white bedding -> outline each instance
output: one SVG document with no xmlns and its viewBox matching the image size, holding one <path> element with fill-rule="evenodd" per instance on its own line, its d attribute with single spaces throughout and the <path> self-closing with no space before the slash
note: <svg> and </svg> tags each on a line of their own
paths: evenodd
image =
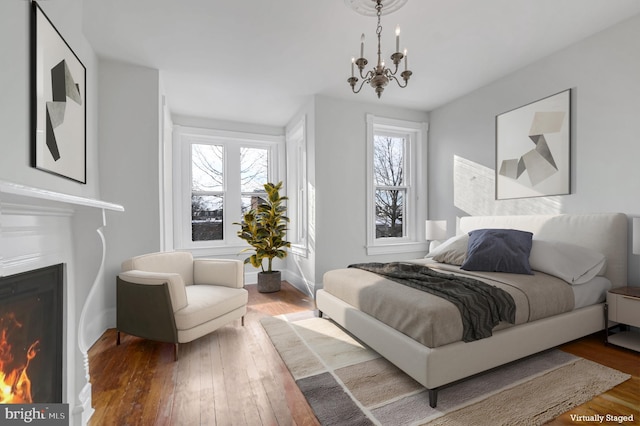
<svg viewBox="0 0 640 426">
<path fill-rule="evenodd" d="M 608 290 L 612 288 L 611 282 L 606 278 L 602 276 L 597 276 L 586 283 L 578 285 L 571 286 L 574 293 L 574 310 L 587 306 L 603 302 L 606 300 L 606 294 Z"/>
<path fill-rule="evenodd" d="M 610 280 L 603 276 L 596 276 L 585 283 L 576 285 L 566 284 L 572 289 L 574 296 L 574 310 L 606 301 L 606 292 L 613 287 Z M 423 259 L 412 260 L 411 262 L 422 264 L 433 267 L 437 269 L 439 265 L 446 270 L 447 268 L 447 264 L 434 261 L 429 258 Z M 534 271 L 534 273 L 541 273 L 538 271 Z M 452 270 L 450 266 L 448 270 Z"/>
</svg>

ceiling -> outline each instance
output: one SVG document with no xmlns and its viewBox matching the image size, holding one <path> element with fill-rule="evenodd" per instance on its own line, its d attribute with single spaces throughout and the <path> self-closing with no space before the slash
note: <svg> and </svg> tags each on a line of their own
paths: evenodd
<svg viewBox="0 0 640 426">
<path fill-rule="evenodd" d="M 387 63 L 395 45 L 394 31 L 397 24 L 401 27 L 401 49 L 408 48 L 409 69 L 414 72 L 407 88 L 401 89 L 391 83 L 378 101 L 372 88 L 366 85 L 359 94 L 352 94 L 346 79 L 350 76 L 351 58 L 359 55 L 360 34 L 365 33 L 365 58 L 374 63 L 376 18 L 358 14 L 341 0 L 84 0 L 84 32 L 98 55 L 160 70 L 169 105 L 173 114 L 276 126 L 284 126 L 312 95 L 319 94 L 350 100 L 374 102 L 429 111 L 588 36 L 640 13 L 640 0 L 410 0 L 399 10 L 382 17 L 382 54 Z"/>
</svg>

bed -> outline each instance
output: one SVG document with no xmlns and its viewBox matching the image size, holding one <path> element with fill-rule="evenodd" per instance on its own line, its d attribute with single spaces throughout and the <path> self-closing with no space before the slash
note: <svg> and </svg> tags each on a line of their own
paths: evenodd
<svg viewBox="0 0 640 426">
<path fill-rule="evenodd" d="M 604 329 L 604 302 L 607 289 L 627 286 L 627 216 L 620 213 L 579 214 L 467 217 L 460 218 L 458 235 L 445 243 L 438 262 L 432 258 L 411 260 L 411 264 L 424 265 L 444 273 L 465 276 L 506 289 L 514 298 L 517 307 L 514 324 L 502 321 L 493 329 L 492 336 L 464 342 L 461 338 L 460 314 L 452 303 L 433 295 L 405 286 L 372 272 L 356 268 L 346 268 L 329 271 L 323 276 L 323 288 L 317 291 L 316 302 L 320 315 L 326 315 L 405 372 L 429 390 L 430 406 L 436 407 L 438 390 L 444 386 L 482 372 Z M 479 234 L 488 229 L 504 229 L 528 232 L 532 235 L 530 274 L 521 274 L 462 270 L 449 256 L 466 244 L 469 233 Z M 600 254 L 604 261 L 582 278 L 555 251 L 554 245 L 564 250 L 573 247 L 567 258 L 583 260 L 582 249 L 587 255 Z M 448 254 L 445 247 L 453 247 Z"/>
</svg>

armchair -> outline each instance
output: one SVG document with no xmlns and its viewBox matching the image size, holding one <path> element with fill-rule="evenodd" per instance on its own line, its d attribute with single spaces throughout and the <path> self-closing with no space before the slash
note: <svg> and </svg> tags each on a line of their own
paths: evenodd
<svg viewBox="0 0 640 426">
<path fill-rule="evenodd" d="M 249 294 L 244 288 L 244 269 L 243 262 L 239 260 L 215 259 L 194 259 L 190 252 L 162 252 L 137 256 L 122 262 L 122 271 L 117 278 L 117 344 L 119 345 L 121 332 L 156 341 L 174 343 L 174 354 L 176 361 L 178 356 L 178 344 L 189 342 L 214 331 L 232 321 L 240 319 L 243 326 Z"/>
</svg>

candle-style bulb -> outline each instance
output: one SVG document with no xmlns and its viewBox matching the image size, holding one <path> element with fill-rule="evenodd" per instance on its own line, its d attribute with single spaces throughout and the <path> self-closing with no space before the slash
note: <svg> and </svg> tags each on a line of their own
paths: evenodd
<svg viewBox="0 0 640 426">
<path fill-rule="evenodd" d="M 408 68 L 406 67 L 408 67 L 407 62 L 407 55 L 408 51 L 405 47 L 404 52 L 404 56 L 405 72 Z"/>
<path fill-rule="evenodd" d="M 399 52 L 399 44 L 400 26 L 398 25 L 397 24 L 395 32 L 396 36 L 396 48 L 395 52 Z"/>
<path fill-rule="evenodd" d="M 363 58 L 364 56 L 364 43 L 365 37 L 364 33 L 362 33 L 361 38 L 361 44 L 360 57 Z"/>
</svg>

